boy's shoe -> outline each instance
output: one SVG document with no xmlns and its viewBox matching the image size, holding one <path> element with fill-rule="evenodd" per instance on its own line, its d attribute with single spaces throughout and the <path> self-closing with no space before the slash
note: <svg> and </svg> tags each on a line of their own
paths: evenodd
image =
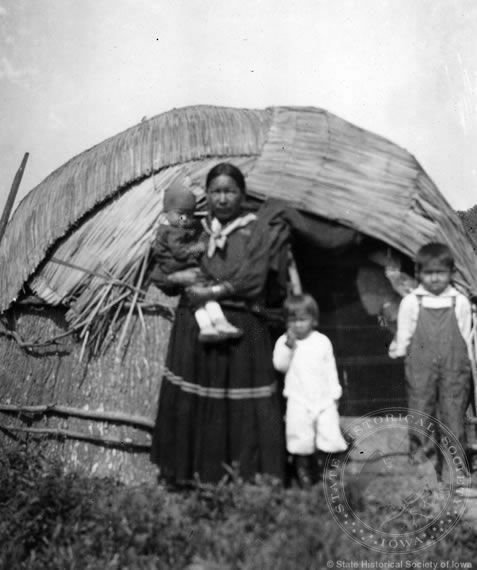
<svg viewBox="0 0 477 570">
<path fill-rule="evenodd" d="M 203 343 L 215 343 L 224 341 L 227 337 L 216 329 L 216 328 L 212 326 L 208 326 L 202 328 L 199 333 L 199 341 Z"/>
<path fill-rule="evenodd" d="M 244 335 L 242 330 L 234 326 L 230 323 L 227 320 L 221 321 L 215 323 L 215 329 L 222 337 L 229 338 L 239 338 Z"/>
</svg>

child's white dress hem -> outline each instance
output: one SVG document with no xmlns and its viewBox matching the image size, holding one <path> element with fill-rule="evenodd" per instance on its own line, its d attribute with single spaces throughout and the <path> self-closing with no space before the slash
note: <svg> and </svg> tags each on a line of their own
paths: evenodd
<svg viewBox="0 0 477 570">
<path fill-rule="evenodd" d="M 347 444 L 341 433 L 337 404 L 333 402 L 327 407 L 315 413 L 297 399 L 289 398 L 287 402 L 286 423 L 286 439 L 287 451 L 292 454 L 305 455 L 311 454 L 317 449 L 324 452 L 333 453 L 347 450 Z"/>
</svg>

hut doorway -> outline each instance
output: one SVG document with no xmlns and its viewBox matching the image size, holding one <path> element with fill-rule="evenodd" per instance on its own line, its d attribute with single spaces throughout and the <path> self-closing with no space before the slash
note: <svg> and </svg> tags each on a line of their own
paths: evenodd
<svg viewBox="0 0 477 570">
<path fill-rule="evenodd" d="M 406 406 L 406 399 L 403 362 L 389 359 L 388 350 L 395 331 L 383 318 L 381 309 L 384 304 L 391 302 L 396 310 L 401 298 L 386 278 L 384 266 L 376 262 L 380 254 L 390 250 L 387 245 L 377 240 L 358 234 L 338 224 L 324 220 L 313 220 L 313 239 L 298 238 L 293 247 L 293 251 L 303 289 L 316 299 L 320 308 L 319 330 L 329 337 L 334 347 L 343 394 L 340 404 L 340 414 L 350 416 L 361 415 L 390 406 Z M 404 266 L 406 271 L 412 274 L 412 262 L 397 252 L 393 252 Z"/>
</svg>

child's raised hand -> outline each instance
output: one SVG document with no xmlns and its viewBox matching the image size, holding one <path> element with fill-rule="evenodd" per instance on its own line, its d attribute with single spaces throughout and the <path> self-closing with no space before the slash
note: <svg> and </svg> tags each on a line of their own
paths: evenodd
<svg viewBox="0 0 477 570">
<path fill-rule="evenodd" d="M 292 349 L 295 348 L 296 342 L 296 336 L 294 332 L 291 328 L 287 328 L 287 334 L 286 343 L 285 341 L 286 346 Z"/>
</svg>

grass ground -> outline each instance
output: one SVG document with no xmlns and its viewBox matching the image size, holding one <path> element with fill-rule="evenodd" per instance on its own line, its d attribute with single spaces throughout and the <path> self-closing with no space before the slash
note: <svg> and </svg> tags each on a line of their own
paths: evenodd
<svg viewBox="0 0 477 570">
<path fill-rule="evenodd" d="M 363 567 L 346 565 L 367 561 L 368 565 L 387 562 L 388 566 L 373 566 L 411 568 L 418 561 L 421 565 L 446 561 L 462 563 L 476 562 L 477 532 L 465 522 L 459 523 L 445 538 L 414 554 L 394 555 L 368 550 L 349 538 L 330 515 L 321 483 L 308 492 L 295 488 L 285 489 L 275 482 L 263 479 L 249 485 L 238 480 L 218 486 L 198 486 L 182 492 L 170 492 L 158 485 L 127 487 L 111 480 L 89 478 L 78 473 L 65 475 L 60 461 L 45 460 L 39 447 L 22 446 L 0 454 L 0 569 L 58 570 L 79 569 L 186 569 L 192 570 L 247 569 L 318 569 L 330 567 Z M 358 507 L 363 521 L 372 525 L 381 515 L 391 492 L 400 494 L 400 487 L 408 485 L 404 478 L 378 480 Z"/>
</svg>

